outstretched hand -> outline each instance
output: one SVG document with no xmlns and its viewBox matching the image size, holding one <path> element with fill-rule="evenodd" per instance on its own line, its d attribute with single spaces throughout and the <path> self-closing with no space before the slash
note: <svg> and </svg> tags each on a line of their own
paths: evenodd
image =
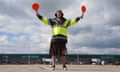
<svg viewBox="0 0 120 72">
<path fill-rule="evenodd" d="M 84 15 L 83 13 L 82 15 L 76 18 L 76 21 L 80 21 L 78 20 L 83 19 Z"/>
<path fill-rule="evenodd" d="M 83 13 L 80 17 L 80 19 L 83 19 L 84 15 Z"/>
<path fill-rule="evenodd" d="M 38 11 L 34 11 L 36 12 L 36 16 L 38 16 L 39 15 Z"/>
</svg>

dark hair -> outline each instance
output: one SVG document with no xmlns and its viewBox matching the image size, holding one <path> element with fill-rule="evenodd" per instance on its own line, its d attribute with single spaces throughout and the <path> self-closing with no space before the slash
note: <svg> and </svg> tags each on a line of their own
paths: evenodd
<svg viewBox="0 0 120 72">
<path fill-rule="evenodd" d="M 55 16 L 57 16 L 57 12 L 60 12 L 62 14 L 62 18 L 64 15 L 62 11 L 63 10 L 57 10 L 55 14 Z"/>
</svg>

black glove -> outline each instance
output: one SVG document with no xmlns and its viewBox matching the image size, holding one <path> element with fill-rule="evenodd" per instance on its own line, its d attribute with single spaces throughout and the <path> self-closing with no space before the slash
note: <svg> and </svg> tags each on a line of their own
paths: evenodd
<svg viewBox="0 0 120 72">
<path fill-rule="evenodd" d="M 83 19 L 84 14 L 82 14 L 82 16 L 76 18 L 76 21 L 80 21 L 78 20 Z"/>
<path fill-rule="evenodd" d="M 80 19 L 83 19 L 84 15 L 83 13 L 81 17 L 80 15 Z"/>
</svg>

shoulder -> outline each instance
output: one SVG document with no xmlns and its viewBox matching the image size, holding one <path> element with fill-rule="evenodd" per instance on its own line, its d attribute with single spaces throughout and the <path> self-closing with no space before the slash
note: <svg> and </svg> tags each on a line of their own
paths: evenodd
<svg viewBox="0 0 120 72">
<path fill-rule="evenodd" d="M 61 19 L 66 20 L 66 18 L 64 17 Z"/>
<path fill-rule="evenodd" d="M 49 21 L 52 22 L 56 21 L 56 18 L 49 18 Z"/>
</svg>

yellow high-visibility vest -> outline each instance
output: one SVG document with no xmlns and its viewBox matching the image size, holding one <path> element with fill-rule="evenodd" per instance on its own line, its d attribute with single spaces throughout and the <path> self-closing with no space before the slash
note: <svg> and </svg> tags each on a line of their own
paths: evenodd
<svg viewBox="0 0 120 72">
<path fill-rule="evenodd" d="M 66 19 L 66 20 L 63 25 L 56 25 L 52 27 L 52 36 L 61 35 L 62 35 L 67 37 L 68 31 L 68 26 L 70 26 L 76 24 L 78 22 L 74 19 L 72 20 Z M 50 25 L 49 19 L 48 19 L 44 17 L 40 20 L 45 24 L 48 25 Z"/>
</svg>

